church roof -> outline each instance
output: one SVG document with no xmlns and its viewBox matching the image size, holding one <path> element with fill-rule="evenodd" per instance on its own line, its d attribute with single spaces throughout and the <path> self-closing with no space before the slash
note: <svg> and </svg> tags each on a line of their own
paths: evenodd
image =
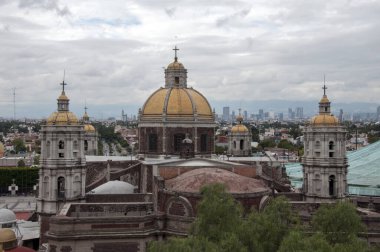
<svg viewBox="0 0 380 252">
<path fill-rule="evenodd" d="M 123 181 L 118 181 L 114 180 L 116 181 L 110 181 L 97 187 L 91 191 L 91 194 L 130 194 L 134 193 L 134 189 L 135 187 L 133 185 Z"/>
<path fill-rule="evenodd" d="M 226 170 L 217 168 L 198 168 L 200 169 L 195 169 L 182 174 L 172 179 L 165 181 L 166 188 L 174 191 L 196 193 L 200 192 L 201 188 L 206 185 L 217 183 L 221 183 L 225 185 L 228 192 L 236 194 L 250 193 L 265 192 L 270 191 L 261 180 L 257 180 L 253 178 L 242 176 Z"/>
</svg>

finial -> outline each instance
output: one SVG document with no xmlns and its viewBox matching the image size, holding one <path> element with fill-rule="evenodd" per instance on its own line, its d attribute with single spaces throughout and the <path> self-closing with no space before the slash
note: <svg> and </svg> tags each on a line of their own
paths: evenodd
<svg viewBox="0 0 380 252">
<path fill-rule="evenodd" d="M 241 115 L 241 108 L 237 109 L 239 110 L 239 115 Z"/>
<path fill-rule="evenodd" d="M 65 89 L 65 85 L 67 85 L 67 83 L 65 83 L 65 70 L 64 68 L 63 81 L 60 85 L 62 85 L 62 91 L 64 94 Z"/>
<path fill-rule="evenodd" d="M 177 55 L 177 51 L 179 50 L 176 45 L 174 49 L 173 49 L 175 52 L 175 59 L 174 57 L 175 61 L 176 63 L 178 59 Z"/>
<path fill-rule="evenodd" d="M 324 96 L 326 96 L 326 92 L 327 88 L 325 84 L 325 74 L 324 76 L 324 86 L 322 88 L 324 91 Z"/>
</svg>

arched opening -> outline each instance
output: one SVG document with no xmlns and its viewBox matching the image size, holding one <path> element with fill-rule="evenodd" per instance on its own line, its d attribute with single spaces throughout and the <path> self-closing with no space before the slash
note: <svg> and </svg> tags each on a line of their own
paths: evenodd
<svg viewBox="0 0 380 252">
<path fill-rule="evenodd" d="M 236 141 L 233 142 L 234 148 L 235 150 L 236 148 Z"/>
<path fill-rule="evenodd" d="M 202 134 L 201 137 L 201 152 L 206 152 L 208 148 L 208 135 L 206 134 Z"/>
<path fill-rule="evenodd" d="M 185 134 L 179 133 L 178 134 L 174 134 L 174 152 L 180 152 L 180 150 L 181 144 L 183 139 L 185 139 Z"/>
<path fill-rule="evenodd" d="M 86 139 L 84 142 L 84 150 L 87 151 L 88 149 L 88 142 Z"/>
<path fill-rule="evenodd" d="M 57 195 L 59 199 L 61 199 L 65 198 L 65 178 L 63 177 L 58 177 L 57 184 Z"/>
<path fill-rule="evenodd" d="M 50 158 L 50 150 L 51 152 L 50 147 L 50 141 L 47 141 L 46 148 L 46 154 L 47 158 Z"/>
<path fill-rule="evenodd" d="M 60 140 L 58 145 L 59 149 L 64 149 L 64 141 Z"/>
<path fill-rule="evenodd" d="M 157 134 L 149 134 L 148 139 L 148 151 L 151 152 L 156 152 L 157 150 Z"/>
<path fill-rule="evenodd" d="M 335 190 L 335 177 L 336 176 L 332 175 L 330 176 L 329 177 L 329 195 L 331 196 L 335 196 L 336 191 Z"/>
<path fill-rule="evenodd" d="M 240 150 L 243 150 L 244 146 L 244 140 L 240 140 Z"/>
<path fill-rule="evenodd" d="M 334 150 L 334 143 L 335 142 L 331 141 L 329 143 L 329 150 Z"/>
</svg>

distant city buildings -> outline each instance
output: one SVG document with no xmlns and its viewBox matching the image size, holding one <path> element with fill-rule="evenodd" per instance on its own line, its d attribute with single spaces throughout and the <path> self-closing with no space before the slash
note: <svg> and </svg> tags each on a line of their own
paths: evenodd
<svg viewBox="0 0 380 252">
<path fill-rule="evenodd" d="M 230 113 L 230 108 L 228 107 L 223 107 L 223 114 L 222 119 L 225 121 L 229 121 Z"/>
</svg>

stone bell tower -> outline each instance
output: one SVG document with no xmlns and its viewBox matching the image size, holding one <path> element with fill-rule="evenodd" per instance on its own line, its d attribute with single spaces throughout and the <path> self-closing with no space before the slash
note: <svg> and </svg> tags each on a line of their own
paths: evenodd
<svg viewBox="0 0 380 252">
<path fill-rule="evenodd" d="M 80 202 L 84 200 L 85 192 L 85 177 L 86 173 L 85 166 L 86 165 L 84 147 L 84 127 L 79 122 L 75 114 L 69 111 L 69 98 L 66 96 L 64 87 L 67 85 L 63 80 L 62 84 L 62 93 L 57 99 L 58 107 L 56 112 L 53 112 L 47 120 L 46 124 L 42 126 L 40 135 L 41 143 L 41 151 L 39 177 L 39 192 L 37 200 L 37 213 L 38 211 L 41 227 L 41 236 L 40 243 L 46 242 L 45 234 L 49 229 L 49 220 L 50 216 L 55 215 L 66 202 Z"/>
<path fill-rule="evenodd" d="M 324 94 L 319 103 L 319 114 L 312 118 L 309 125 L 305 127 L 304 136 L 304 155 L 302 159 L 303 171 L 303 191 L 307 201 L 314 202 L 330 202 L 335 200 L 344 198 L 347 194 L 347 169 L 348 165 L 347 161 L 345 145 L 346 135 L 347 131 L 339 122 L 337 118 L 331 114 L 330 106 L 330 102 L 326 94 L 327 87 L 323 85 Z"/>
</svg>

